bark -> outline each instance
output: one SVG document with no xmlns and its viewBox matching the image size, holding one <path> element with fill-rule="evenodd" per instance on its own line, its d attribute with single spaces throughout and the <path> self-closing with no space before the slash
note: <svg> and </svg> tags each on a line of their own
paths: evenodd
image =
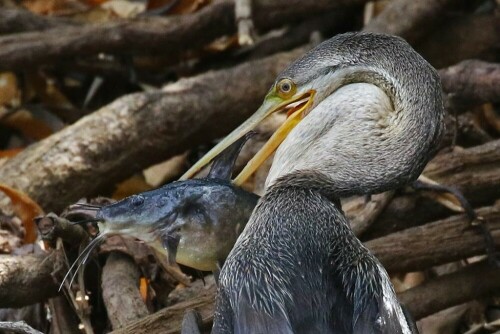
<svg viewBox="0 0 500 334">
<path fill-rule="evenodd" d="M 500 269 L 483 262 L 470 265 L 456 272 L 438 277 L 412 289 L 407 290 L 399 295 L 399 300 L 408 307 L 413 317 L 417 320 L 452 306 L 476 299 L 490 296 L 500 291 Z"/>
<path fill-rule="evenodd" d="M 225 135 L 255 111 L 278 72 L 303 52 L 299 50 L 238 66 L 229 70 L 211 72 L 166 86 L 161 92 L 136 93 L 119 99 L 49 137 L 29 147 L 3 165 L 0 181 L 26 193 L 47 211 L 59 211 L 83 196 L 95 193 L 109 185 L 149 166 L 197 145 Z"/>
<path fill-rule="evenodd" d="M 364 28 L 365 31 L 369 31 L 397 35 L 402 37 L 412 44 L 433 28 L 437 21 L 442 18 L 442 13 L 454 2 L 459 2 L 455 0 L 394 0 L 389 3 L 380 14 L 368 23 Z"/>
<path fill-rule="evenodd" d="M 216 291 L 215 286 L 211 289 L 204 291 L 194 298 L 171 306 L 159 311 L 125 327 L 112 332 L 114 334 L 140 333 L 149 334 L 159 333 L 166 334 L 180 333 L 181 324 L 186 310 L 193 309 L 199 312 L 202 318 L 204 330 L 210 328 L 213 318 L 215 293 Z"/>
<path fill-rule="evenodd" d="M 24 334 L 43 334 L 43 333 L 39 331 L 34 329 L 27 324 L 23 321 L 20 321 L 16 322 L 0 322 L 0 330 L 5 330 L 9 332 Z"/>
<path fill-rule="evenodd" d="M 41 31 L 49 29 L 65 27 L 71 25 L 77 25 L 77 23 L 66 19 L 58 18 L 50 18 L 34 14 L 27 10 L 3 8 L 0 12 L 0 34 L 8 34 L 32 31 Z"/>
<path fill-rule="evenodd" d="M 81 226 L 71 223 L 71 222 L 52 213 L 50 213 L 43 217 L 36 218 L 35 221 L 40 235 L 43 240 L 51 244 L 51 248 L 55 248 L 57 238 L 60 238 L 71 245 L 80 245 L 89 239 L 89 235 Z"/>
<path fill-rule="evenodd" d="M 20 307 L 46 300 L 57 295 L 60 281 L 65 272 L 65 268 L 63 260 L 63 256 L 58 250 L 47 254 L 39 255 L 13 256 L 5 255 L 0 255 L 0 308 L 15 307 Z"/>
<path fill-rule="evenodd" d="M 458 215 L 421 226 L 408 229 L 366 242 L 365 244 L 381 262 L 388 272 L 406 272 L 423 270 L 429 267 L 454 261 L 485 253 L 486 245 L 480 228 L 472 225 L 464 215 Z M 476 211 L 483 217 L 496 245 L 500 245 L 500 201 L 493 206 L 482 208 Z"/>
<path fill-rule="evenodd" d="M 500 102 L 500 64 L 492 63 L 476 60 L 467 60 L 439 71 L 444 91 L 449 94 L 453 94 L 455 98 L 462 100 L 467 100 L 480 103 L 488 102 L 492 102 L 496 103 Z"/>
<path fill-rule="evenodd" d="M 160 51 L 168 52 L 169 56 L 181 53 L 188 49 L 197 49 L 220 36 L 234 33 L 236 29 L 234 11 L 234 3 L 229 0 L 218 0 L 198 12 L 180 17 L 163 18 L 159 17 L 145 19 L 125 20 L 97 25 L 87 25 L 79 27 L 62 27 L 41 32 L 33 32 L 0 37 L 0 70 L 8 70 L 24 68 L 37 64 L 52 62 L 62 58 L 95 54 L 103 52 L 111 53 L 115 52 L 149 54 L 155 54 Z M 256 27 L 262 30 L 280 26 L 285 23 L 307 18 L 316 13 L 346 5 L 362 4 L 368 0 L 359 0 L 351 1 L 343 0 L 334 2 L 325 0 L 315 1 L 259 0 L 254 5 L 254 20 Z"/>
<path fill-rule="evenodd" d="M 444 185 L 452 186 L 461 191 L 473 206 L 492 204 L 493 200 L 500 197 L 500 175 L 499 171 L 500 161 L 500 139 L 482 145 L 466 149 L 456 149 L 452 152 L 438 155 L 429 163 L 424 171 L 424 175 Z M 433 200 L 426 197 L 424 193 L 401 194 L 393 199 L 375 222 L 363 236 L 363 240 L 369 240 L 403 229 L 446 217 L 451 212 Z"/>
<path fill-rule="evenodd" d="M 106 307 L 107 313 L 113 329 L 117 329 L 144 317 L 149 314 L 147 308 L 142 299 L 139 289 L 139 281 L 141 274 L 133 259 L 126 255 L 116 252 L 112 252 L 108 257 L 102 273 L 102 291 L 104 303 Z"/>
<path fill-rule="evenodd" d="M 435 29 L 430 37 L 423 40 L 414 47 L 435 67 L 441 68 L 455 64 L 466 59 L 478 58 L 486 60 L 496 60 L 500 43 L 500 21 L 497 16 L 489 15 L 471 15 L 469 16 L 454 16 L 441 18 L 441 25 Z"/>
</svg>

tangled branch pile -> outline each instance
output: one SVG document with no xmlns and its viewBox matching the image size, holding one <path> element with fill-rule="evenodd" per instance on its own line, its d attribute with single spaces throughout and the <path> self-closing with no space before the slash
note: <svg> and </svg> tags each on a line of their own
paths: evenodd
<svg viewBox="0 0 500 334">
<path fill-rule="evenodd" d="M 0 108 L 0 189 L 7 195 L 0 203 L 0 301 L 0 321 L 25 321 L 35 329 L 52 333 L 104 332 L 125 333 L 178 333 L 185 310 L 195 308 L 201 313 L 206 330 L 211 326 L 215 288 L 212 277 L 182 268 L 184 273 L 165 271 L 151 257 L 151 251 L 138 241 L 115 237 L 109 238 L 73 285 L 58 289 L 69 265 L 89 239 L 86 229 L 69 223 L 81 217 L 69 206 L 84 197 L 95 204 L 107 200 L 96 196 L 119 198 L 175 180 L 217 139 L 227 134 L 255 111 L 277 74 L 300 55 L 320 41 L 343 31 L 363 30 L 401 35 L 440 72 L 447 105 L 447 131 L 439 152 L 424 171 L 425 177 L 460 190 L 483 220 L 472 224 L 449 197 L 406 189 L 365 198 L 346 198 L 343 204 L 357 234 L 376 255 L 391 274 L 400 297 L 418 321 L 423 333 L 491 333 L 500 329 L 500 269 L 492 264 L 500 244 L 500 2 L 491 0 L 392 0 L 388 1 L 346 0 L 252 0 L 250 12 L 244 1 L 220 0 L 141 0 L 142 7 L 117 1 L 76 0 L 40 1 L 1 0 L 0 13 Z M 257 128 L 258 134 L 242 152 L 235 168 L 240 169 L 279 125 L 280 115 Z M 268 168 L 263 168 L 244 187 L 250 191 L 261 192 Z M 0 323 L 0 327 L 27 332 L 33 330 L 23 325 Z M 493 239 L 493 245 L 484 240 L 487 235 Z"/>
</svg>

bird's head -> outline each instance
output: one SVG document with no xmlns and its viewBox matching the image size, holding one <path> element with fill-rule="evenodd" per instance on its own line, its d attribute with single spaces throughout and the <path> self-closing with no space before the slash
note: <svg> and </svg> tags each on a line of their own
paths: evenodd
<svg viewBox="0 0 500 334">
<path fill-rule="evenodd" d="M 241 184 L 278 148 L 267 182 L 269 186 L 282 176 L 310 171 L 326 175 L 339 195 L 348 195 L 354 193 L 374 193 L 404 184 L 418 177 L 426 163 L 430 158 L 442 131 L 443 104 L 439 78 L 435 70 L 401 38 L 381 34 L 363 33 L 349 33 L 336 36 L 318 46 L 293 63 L 278 76 L 257 112 L 225 138 L 190 169 L 182 178 L 191 177 L 224 149 L 273 113 L 286 112 L 288 116 L 286 120 L 233 182 Z"/>
</svg>

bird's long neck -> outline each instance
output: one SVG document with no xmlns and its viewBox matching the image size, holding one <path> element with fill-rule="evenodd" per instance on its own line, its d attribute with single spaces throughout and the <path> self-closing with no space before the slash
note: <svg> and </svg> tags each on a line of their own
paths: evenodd
<svg viewBox="0 0 500 334">
<path fill-rule="evenodd" d="M 282 248 L 283 253 L 288 253 L 299 258 L 303 257 L 307 261 L 321 261 L 321 257 L 327 257 L 338 250 L 349 256 L 348 248 L 354 257 L 358 251 L 354 250 L 358 248 L 363 252 L 367 251 L 352 232 L 348 222 L 341 209 L 338 199 L 330 190 L 326 176 L 316 172 L 302 172 L 285 176 L 269 187 L 256 208 L 248 224 L 243 237 L 258 240 L 263 247 Z"/>
</svg>

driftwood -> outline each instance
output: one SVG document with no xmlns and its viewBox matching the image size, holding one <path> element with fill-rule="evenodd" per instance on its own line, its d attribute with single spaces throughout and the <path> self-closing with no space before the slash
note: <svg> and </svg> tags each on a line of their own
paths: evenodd
<svg viewBox="0 0 500 334">
<path fill-rule="evenodd" d="M 131 322 L 138 320 L 149 314 L 148 310 L 141 297 L 139 290 L 140 271 L 133 259 L 126 255 L 118 252 L 113 252 L 108 257 L 102 273 L 102 288 L 103 298 L 107 311 L 108 317 L 111 323 L 113 329 L 120 328 Z"/>
<path fill-rule="evenodd" d="M 100 52 L 123 52 L 128 54 L 135 53 L 154 53 L 160 51 L 168 52 L 169 56 L 200 47 L 223 35 L 233 33 L 236 29 L 234 13 L 234 3 L 229 0 L 219 0 L 196 13 L 176 18 L 162 18 L 158 17 L 114 22 L 98 25 L 88 25 L 76 27 L 62 27 L 42 32 L 33 32 L 0 37 L 0 69 L 17 69 L 32 65 L 53 61 L 63 58 L 96 54 Z M 309 17 L 310 15 L 341 6 L 365 3 L 368 0 L 345 1 L 312 1 L 260 0 L 255 2 L 253 18 L 257 28 L 263 30 L 279 26 L 285 23 Z"/>
<path fill-rule="evenodd" d="M 500 30 L 500 20 L 495 15 L 469 15 L 471 16 L 443 17 L 440 21 L 440 26 L 433 31 L 432 37 L 422 39 L 415 47 L 434 67 L 441 68 L 452 65 L 466 59 L 480 58 L 483 59 L 496 59 L 496 49 L 500 43 L 500 34 L 496 33 Z"/>
<path fill-rule="evenodd" d="M 450 217 L 439 221 L 408 229 L 366 242 L 365 244 L 382 263 L 388 272 L 405 272 L 421 270 L 433 266 L 485 253 L 486 244 L 480 229 L 476 226 L 472 226 L 465 215 Z M 500 201 L 493 206 L 477 210 L 478 215 L 484 218 L 486 225 L 494 239 L 496 245 L 500 245 Z"/>
<path fill-rule="evenodd" d="M 491 204 L 492 199 L 500 198 L 500 175 L 498 171 L 500 162 L 500 140 L 495 140 L 482 145 L 466 149 L 456 149 L 452 152 L 439 155 L 429 162 L 423 174 L 442 184 L 452 186 L 460 190 L 474 206 Z M 432 200 L 420 194 L 401 194 L 393 199 L 366 233 L 362 236 L 364 240 L 370 240 L 390 233 L 445 217 L 450 214 L 449 210 Z"/>
<path fill-rule="evenodd" d="M 0 12 L 0 34 L 8 34 L 31 31 L 39 31 L 56 28 L 59 28 L 70 25 L 77 25 L 74 21 L 61 18 L 49 18 L 33 14 L 27 10 L 3 8 Z"/>
<path fill-rule="evenodd" d="M 140 333 L 149 334 L 159 333 L 168 334 L 179 333 L 180 331 L 182 320 L 187 309 L 193 309 L 199 312 L 202 318 L 204 326 L 209 327 L 213 319 L 215 293 L 216 289 L 214 288 L 203 292 L 194 298 L 174 305 L 157 312 L 125 327 L 112 332 L 114 334 Z"/>
<path fill-rule="evenodd" d="M 458 2 L 454 0 L 423 0 L 419 1 L 409 0 L 392 0 L 384 9 L 381 13 L 364 27 L 364 31 L 381 32 L 401 36 L 407 40 L 412 44 L 432 29 L 436 23 L 441 17 L 445 9 L 452 3 Z"/>
<path fill-rule="evenodd" d="M 0 330 L 4 330 L 10 332 L 10 333 L 29 334 L 43 334 L 43 333 L 39 331 L 34 329 L 27 324 L 23 321 L 19 321 L 17 322 L 0 322 Z"/>
<path fill-rule="evenodd" d="M 442 82 L 443 88 L 448 94 L 453 94 L 457 99 L 476 102 L 500 102 L 500 65 L 476 60 L 467 60 L 439 71 Z"/>
<path fill-rule="evenodd" d="M 65 272 L 65 267 L 62 254 L 58 251 L 54 251 L 48 254 L 16 256 L 4 255 L 0 255 L 0 308 L 15 307 L 20 307 L 38 302 L 46 300 L 57 295 L 59 282 Z"/>
<path fill-rule="evenodd" d="M 499 291 L 500 287 L 500 268 L 492 266 L 486 262 L 473 264 L 455 272 L 441 276 L 401 293 L 399 296 L 400 301 L 409 307 L 412 316 L 417 320 L 452 306 L 476 299 L 489 296 L 495 291 Z"/>
</svg>

